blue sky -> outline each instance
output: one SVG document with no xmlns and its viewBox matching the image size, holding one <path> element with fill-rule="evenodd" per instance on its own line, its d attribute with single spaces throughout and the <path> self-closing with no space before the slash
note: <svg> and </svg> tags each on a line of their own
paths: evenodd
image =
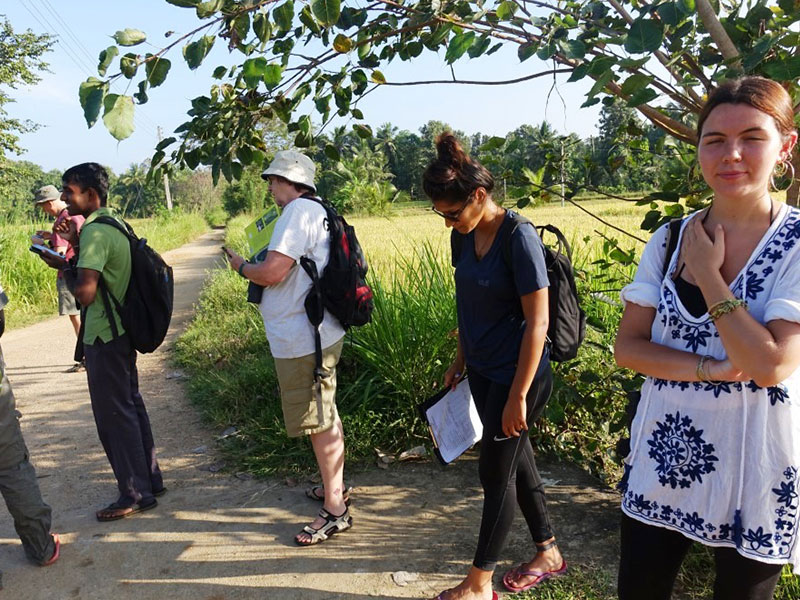
<svg viewBox="0 0 800 600">
<path fill-rule="evenodd" d="M 78 85 L 89 76 L 96 76 L 97 54 L 113 42 L 110 36 L 119 29 L 136 28 L 148 33 L 148 43 L 131 49 L 137 52 L 151 52 L 167 44 L 164 32 L 186 33 L 199 25 L 193 10 L 174 6 L 160 0 L 3 0 L 0 13 L 6 15 L 16 30 L 30 29 L 37 33 L 48 32 L 59 37 L 52 51 L 46 57 L 51 69 L 36 86 L 11 91 L 17 102 L 7 107 L 11 117 L 29 119 L 41 125 L 39 131 L 23 136 L 20 143 L 28 150 L 20 158 L 40 164 L 45 170 L 66 168 L 83 161 L 96 161 L 110 166 L 118 173 L 150 156 L 157 141 L 157 126 L 161 127 L 165 137 L 184 121 L 192 98 L 208 93 L 213 69 L 220 64 L 231 64 L 242 55 L 229 56 L 224 44 L 218 42 L 199 70 L 188 70 L 178 47 L 171 52 L 172 70 L 165 84 L 149 92 L 149 103 L 136 107 L 136 132 L 126 140 L 117 143 L 99 122 L 88 130 L 78 100 Z M 562 75 L 557 86 L 546 100 L 553 80 L 550 76 L 511 86 L 480 86 L 446 85 L 379 88 L 360 103 L 366 122 L 375 127 L 388 121 L 402 129 L 417 131 L 422 124 L 435 118 L 470 134 L 478 131 L 491 135 L 503 135 L 524 123 L 537 124 L 546 119 L 560 132 L 575 132 L 583 137 L 596 133 L 598 108 L 579 109 L 587 86 L 583 83 L 566 83 Z M 513 48 L 478 60 L 460 59 L 453 68 L 460 79 L 509 79 L 544 70 L 549 66 L 533 58 L 520 65 Z M 440 56 L 427 52 L 408 64 L 398 61 L 380 68 L 389 81 L 450 78 L 450 71 Z M 127 79 L 111 88 L 116 93 L 134 93 L 136 88 L 126 89 Z"/>
</svg>

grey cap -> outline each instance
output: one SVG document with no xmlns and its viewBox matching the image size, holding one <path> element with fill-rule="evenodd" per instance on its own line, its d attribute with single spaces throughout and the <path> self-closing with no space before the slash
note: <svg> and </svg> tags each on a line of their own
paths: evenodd
<svg viewBox="0 0 800 600">
<path fill-rule="evenodd" d="M 51 185 L 48 185 L 41 187 L 35 192 L 34 199 L 34 203 L 36 205 L 55 200 L 59 200 L 61 198 L 61 194 L 55 186 Z"/>
</svg>

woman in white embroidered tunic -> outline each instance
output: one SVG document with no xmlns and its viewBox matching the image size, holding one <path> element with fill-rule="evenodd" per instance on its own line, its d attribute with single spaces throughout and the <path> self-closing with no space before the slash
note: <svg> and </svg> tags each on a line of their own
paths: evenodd
<svg viewBox="0 0 800 600">
<path fill-rule="evenodd" d="M 660 228 L 646 246 L 634 281 L 621 292 L 626 305 L 615 348 L 617 364 L 647 375 L 631 430 L 631 451 L 624 463 L 619 598 L 668 599 L 682 560 L 693 540 L 714 548 L 716 571 L 714 599 L 771 599 L 783 564 L 793 563 L 800 572 L 799 522 L 800 502 L 800 262 L 800 211 L 774 201 L 769 192 L 774 173 L 788 168 L 797 139 L 790 95 L 778 84 L 757 76 L 727 81 L 711 94 L 698 120 L 698 159 L 704 179 L 715 193 L 710 207 L 683 220 L 677 247 L 664 273 L 669 226 Z"/>
</svg>

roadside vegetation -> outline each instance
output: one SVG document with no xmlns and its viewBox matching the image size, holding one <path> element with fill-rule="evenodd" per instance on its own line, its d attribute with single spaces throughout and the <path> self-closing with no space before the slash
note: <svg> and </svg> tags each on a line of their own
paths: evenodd
<svg viewBox="0 0 800 600">
<path fill-rule="evenodd" d="M 10 300 L 7 310 L 7 324 L 9 328 L 17 328 L 57 315 L 56 273 L 29 250 L 31 235 L 38 229 L 51 229 L 52 221 L 28 221 L 0 225 L 0 281 Z M 202 214 L 197 212 L 187 213 L 174 211 L 170 214 L 162 213 L 158 216 L 148 219 L 132 219 L 128 221 L 140 237 L 144 237 L 160 253 L 187 243 L 206 231 L 208 226 Z"/>
</svg>

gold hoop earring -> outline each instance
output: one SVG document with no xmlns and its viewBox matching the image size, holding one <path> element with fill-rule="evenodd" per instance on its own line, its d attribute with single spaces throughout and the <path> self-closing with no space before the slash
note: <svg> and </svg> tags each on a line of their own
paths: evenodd
<svg viewBox="0 0 800 600">
<path fill-rule="evenodd" d="M 776 164 L 770 177 L 770 188 L 776 192 L 789 189 L 795 181 L 795 168 L 788 156 L 783 158 Z M 788 176 L 788 184 L 784 187 L 779 187 L 776 183 L 776 178 L 782 180 L 786 179 Z"/>
</svg>

